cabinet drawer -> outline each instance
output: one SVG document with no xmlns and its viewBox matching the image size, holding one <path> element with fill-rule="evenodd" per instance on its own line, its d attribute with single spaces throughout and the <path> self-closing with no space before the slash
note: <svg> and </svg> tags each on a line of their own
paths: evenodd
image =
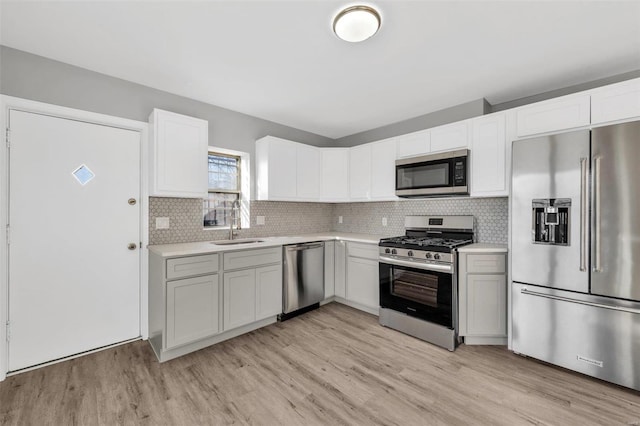
<svg viewBox="0 0 640 426">
<path fill-rule="evenodd" d="M 168 280 L 202 274 L 217 273 L 218 271 L 218 254 L 211 254 L 209 255 L 203 255 L 179 258 L 169 259 L 167 261 L 167 269 L 166 274 Z"/>
<path fill-rule="evenodd" d="M 466 256 L 467 262 L 466 266 L 468 273 L 505 273 L 505 255 L 485 254 L 487 255 L 477 254 L 469 254 Z"/>
<path fill-rule="evenodd" d="M 379 254 L 377 245 L 351 242 L 347 242 L 347 250 L 348 256 L 357 257 L 375 260 L 377 261 Z"/>
<path fill-rule="evenodd" d="M 282 247 L 277 247 L 275 248 L 269 248 L 232 252 L 223 254 L 223 270 L 229 270 L 238 269 L 282 262 Z"/>
</svg>

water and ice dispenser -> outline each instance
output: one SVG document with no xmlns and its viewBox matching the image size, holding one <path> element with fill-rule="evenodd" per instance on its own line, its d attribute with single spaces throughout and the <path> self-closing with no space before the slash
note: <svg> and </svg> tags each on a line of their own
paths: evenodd
<svg viewBox="0 0 640 426">
<path fill-rule="evenodd" d="M 556 199 L 534 199 L 532 202 L 532 239 L 534 244 L 564 245 L 568 246 L 569 242 L 570 226 L 569 226 L 571 203 L 571 199 L 560 198 Z"/>
</svg>

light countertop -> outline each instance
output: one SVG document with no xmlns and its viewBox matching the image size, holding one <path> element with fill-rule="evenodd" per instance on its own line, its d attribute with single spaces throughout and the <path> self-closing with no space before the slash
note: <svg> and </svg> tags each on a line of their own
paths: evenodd
<svg viewBox="0 0 640 426">
<path fill-rule="evenodd" d="M 458 248 L 458 252 L 465 253 L 497 253 L 495 252 L 503 253 L 507 253 L 508 249 L 506 244 L 477 243 L 474 243 Z"/>
<path fill-rule="evenodd" d="M 163 257 L 172 257 L 232 251 L 270 247 L 316 241 L 328 241 L 337 240 L 357 242 L 373 244 L 378 244 L 379 240 L 386 236 L 378 235 L 349 233 L 329 232 L 330 233 L 308 234 L 293 236 L 263 237 L 251 237 L 251 239 L 259 239 L 263 242 L 229 245 L 216 245 L 209 241 L 156 245 L 149 245 L 148 250 Z M 246 238 L 238 238 L 241 240 Z"/>
</svg>

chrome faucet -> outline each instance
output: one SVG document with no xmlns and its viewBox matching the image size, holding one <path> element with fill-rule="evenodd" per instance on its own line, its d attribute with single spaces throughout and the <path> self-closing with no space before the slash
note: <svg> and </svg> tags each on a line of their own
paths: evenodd
<svg viewBox="0 0 640 426">
<path fill-rule="evenodd" d="M 240 208 L 240 203 L 237 199 L 233 201 L 230 211 L 230 217 L 229 236 L 229 240 L 233 240 L 235 236 L 239 235 L 237 231 L 241 230 L 240 222 L 239 218 Z M 234 225 L 235 227 L 235 233 L 234 230 Z"/>
</svg>

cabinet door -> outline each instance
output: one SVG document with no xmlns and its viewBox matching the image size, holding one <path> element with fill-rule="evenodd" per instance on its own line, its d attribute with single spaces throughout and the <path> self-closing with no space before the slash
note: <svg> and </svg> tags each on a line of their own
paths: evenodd
<svg viewBox="0 0 640 426">
<path fill-rule="evenodd" d="M 260 267 L 255 269 L 256 289 L 256 320 L 261 320 L 282 313 L 283 307 L 283 295 L 282 264 Z"/>
<path fill-rule="evenodd" d="M 374 260 L 348 257 L 347 262 L 347 270 L 346 299 L 374 309 L 379 307 L 379 268 L 378 261 Z"/>
<path fill-rule="evenodd" d="M 256 171 L 257 177 L 256 181 L 257 191 L 257 196 L 259 200 L 295 200 L 297 191 L 297 148 L 297 143 L 269 136 L 267 136 L 256 141 Z"/>
<path fill-rule="evenodd" d="M 152 139 L 150 148 L 151 158 L 150 163 L 151 181 L 150 196 L 194 198 L 204 198 L 207 193 L 208 184 L 207 169 L 208 139 L 208 125 L 207 121 L 165 111 L 154 109 L 150 117 L 152 133 Z"/>
<path fill-rule="evenodd" d="M 296 198 L 301 200 L 310 201 L 315 201 L 319 200 L 320 192 L 321 155 L 320 150 L 315 147 L 302 144 L 297 144 L 297 161 L 296 165 L 297 173 L 297 189 Z"/>
<path fill-rule="evenodd" d="M 506 311 L 507 313 L 506 292 L 506 280 L 505 275 L 487 275 L 467 274 L 467 331 L 468 335 L 482 336 L 506 336 L 507 330 Z"/>
<path fill-rule="evenodd" d="M 504 113 L 482 117 L 472 121 L 473 128 L 471 148 L 471 169 L 472 173 L 471 186 L 471 196 L 508 196 L 507 175 L 507 152 L 505 131 L 506 126 Z"/>
<path fill-rule="evenodd" d="M 378 200 L 396 200 L 395 191 L 395 165 L 396 143 L 395 139 L 388 140 L 377 142 L 371 144 L 371 198 Z"/>
<path fill-rule="evenodd" d="M 518 109 L 516 114 L 517 126 L 517 136 L 522 137 L 531 135 L 564 130 L 586 126 L 590 124 L 590 95 L 572 95 L 537 103 Z"/>
<path fill-rule="evenodd" d="M 431 149 L 430 144 L 430 139 L 431 135 L 429 130 L 416 132 L 399 136 L 397 137 L 396 144 L 396 158 L 403 158 L 424 155 L 429 153 Z"/>
<path fill-rule="evenodd" d="M 223 295 L 224 302 L 223 306 L 224 314 L 224 332 L 240 326 L 248 324 L 255 321 L 256 291 L 256 280 L 255 269 L 249 269 L 246 270 L 223 273 Z"/>
<path fill-rule="evenodd" d="M 349 148 L 326 148 L 322 150 L 322 165 L 321 188 L 320 197 L 322 201 L 337 202 L 349 201 Z"/>
<path fill-rule="evenodd" d="M 324 294 L 325 299 L 335 296 L 335 241 L 325 241 L 325 252 L 324 256 L 325 262 L 324 269 L 325 283 L 325 296 Z"/>
<path fill-rule="evenodd" d="M 349 189 L 350 199 L 354 201 L 365 201 L 371 199 L 371 144 L 366 144 L 351 148 L 349 155 L 349 167 L 350 171 L 349 182 Z"/>
<path fill-rule="evenodd" d="M 218 274 L 172 281 L 168 282 L 166 288 L 167 320 L 166 348 L 170 348 L 200 339 L 219 333 L 219 291 Z"/>
<path fill-rule="evenodd" d="M 346 243 L 343 241 L 335 241 L 335 275 L 334 273 L 335 280 L 335 296 L 343 298 L 346 298 Z"/>
<path fill-rule="evenodd" d="M 591 95 L 591 124 L 595 125 L 622 120 L 632 119 L 640 116 L 640 78 L 632 80 L 598 89 L 593 91 Z"/>
<path fill-rule="evenodd" d="M 465 148 L 469 147 L 469 120 L 455 123 L 434 128 L 431 129 L 431 152 L 444 151 Z"/>
</svg>

